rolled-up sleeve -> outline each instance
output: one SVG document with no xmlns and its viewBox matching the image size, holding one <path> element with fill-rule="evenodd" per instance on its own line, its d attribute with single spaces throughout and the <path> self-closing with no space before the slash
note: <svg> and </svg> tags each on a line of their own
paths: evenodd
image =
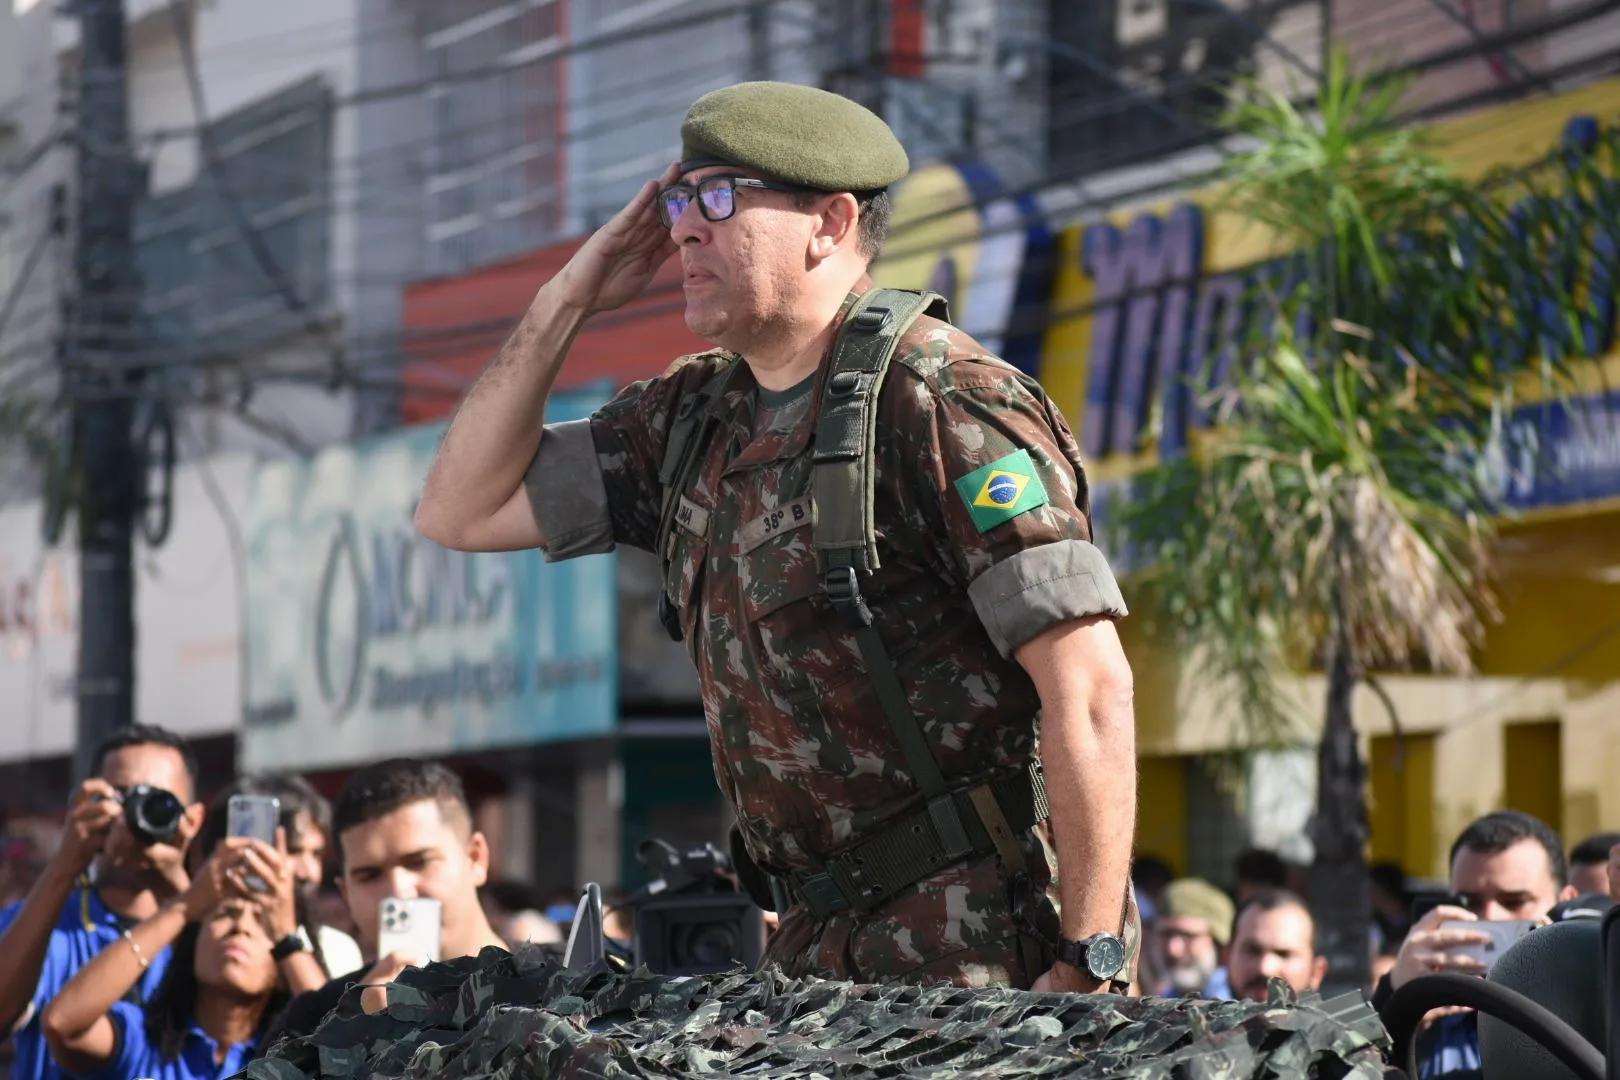
<svg viewBox="0 0 1620 1080">
<path fill-rule="evenodd" d="M 544 542 L 545 557 L 549 562 L 611 551 L 615 545 L 607 495 L 590 419 L 547 425 L 538 450 L 525 476 L 525 487 Z"/>
<path fill-rule="evenodd" d="M 548 425 L 524 479 L 548 562 L 606 552 L 621 544 L 654 551 L 662 504 L 659 474 L 672 417 L 683 398 L 697 388 L 714 368 L 713 353 L 678 358 L 663 375 L 628 386 L 587 419 Z"/>
<path fill-rule="evenodd" d="M 1072 433 L 1055 406 L 1002 367 L 970 362 L 955 368 L 939 385 L 917 395 L 929 408 L 920 443 L 924 483 L 931 483 L 932 493 L 919 492 L 948 546 L 947 566 L 966 586 L 974 608 L 997 649 L 1006 656 L 1047 629 L 1068 621 L 1095 616 L 1122 618 L 1128 613 L 1121 591 L 1102 551 L 1093 545 L 1086 503 L 1086 483 Z"/>
<path fill-rule="evenodd" d="M 1099 615 L 1120 618 L 1128 612 L 1118 584 L 1100 550 L 1086 541 L 1068 539 L 1022 550 L 991 566 L 969 585 L 969 595 L 982 622 L 999 652 L 1006 657 L 1048 628 L 1070 620 Z"/>
</svg>

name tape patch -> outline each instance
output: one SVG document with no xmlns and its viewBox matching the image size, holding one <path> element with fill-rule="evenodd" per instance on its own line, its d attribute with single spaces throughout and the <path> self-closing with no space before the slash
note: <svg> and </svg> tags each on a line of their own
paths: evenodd
<svg viewBox="0 0 1620 1080">
<path fill-rule="evenodd" d="M 679 500 L 674 517 L 678 525 L 697 536 L 706 538 L 708 526 L 709 510 L 699 505 L 682 495 Z"/>
<path fill-rule="evenodd" d="M 996 526 L 1048 503 L 1049 498 L 1027 450 L 1020 450 L 957 479 L 954 485 L 974 524 L 981 534 Z"/>
<path fill-rule="evenodd" d="M 740 533 L 739 542 L 741 554 L 747 554 L 774 536 L 812 522 L 813 516 L 813 502 L 811 496 L 806 495 L 766 513 L 745 525 Z"/>
</svg>

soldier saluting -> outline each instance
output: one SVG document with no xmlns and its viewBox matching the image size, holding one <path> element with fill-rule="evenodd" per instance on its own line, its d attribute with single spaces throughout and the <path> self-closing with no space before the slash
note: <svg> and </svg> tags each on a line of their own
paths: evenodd
<svg viewBox="0 0 1620 1080">
<path fill-rule="evenodd" d="M 890 187 L 910 170 L 905 151 L 881 118 L 848 99 L 806 86 L 748 82 L 704 95 L 682 123 L 683 159 L 647 185 L 538 292 L 526 315 L 460 407 L 430 473 L 415 520 L 425 537 L 461 550 L 543 549 L 556 560 L 632 545 L 662 557 L 666 626 L 687 643 L 700 677 L 718 784 L 739 818 L 733 847 L 752 894 L 783 915 L 767 957 L 791 973 L 868 982 L 933 978 L 1083 992 L 1123 984 L 1137 929 L 1128 882 L 1136 796 L 1131 674 L 1113 625 L 1127 610 L 1107 563 L 1091 542 L 1087 481 L 1069 426 L 1037 385 L 947 322 L 937 297 L 874 288 L 866 270 L 886 238 Z M 624 305 L 677 253 L 683 266 L 687 325 L 716 349 L 676 360 L 661 377 L 632 385 L 587 420 L 543 426 L 544 403 L 576 333 L 591 315 Z"/>
</svg>

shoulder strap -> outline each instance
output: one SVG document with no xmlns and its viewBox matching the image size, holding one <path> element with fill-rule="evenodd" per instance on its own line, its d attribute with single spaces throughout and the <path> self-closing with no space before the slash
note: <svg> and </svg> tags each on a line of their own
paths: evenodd
<svg viewBox="0 0 1620 1080">
<path fill-rule="evenodd" d="M 955 861 L 973 849 L 959 809 L 915 715 L 911 710 L 891 658 L 875 626 L 860 589 L 860 576 L 878 568 L 874 521 L 876 413 L 883 380 L 900 338 L 925 311 L 936 318 L 948 319 L 947 303 L 938 294 L 878 288 L 863 296 L 847 318 L 835 346 L 818 421 L 812 469 L 815 545 L 823 589 L 833 607 L 844 616 L 861 651 L 874 691 L 921 792 L 947 858 Z"/>
<path fill-rule="evenodd" d="M 670 553 L 670 537 L 680 497 L 689 485 L 694 467 L 699 461 L 718 421 L 718 405 L 737 365 L 735 360 L 727 359 L 694 392 L 683 399 L 671 424 L 658 477 L 662 492 L 660 523 L 656 534 L 657 554 L 663 571 L 659 603 L 659 617 L 666 630 L 674 640 L 681 641 L 683 634 L 674 602 L 668 594 L 667 582 Z"/>
<path fill-rule="evenodd" d="M 869 291 L 856 304 L 841 329 L 830 364 L 815 439 L 812 492 L 816 512 L 814 541 L 821 572 L 845 566 L 865 574 L 879 567 L 873 518 L 877 400 L 889 365 L 899 341 L 919 316 L 925 313 L 943 320 L 948 318 L 947 302 L 938 294 L 886 288 Z"/>
</svg>

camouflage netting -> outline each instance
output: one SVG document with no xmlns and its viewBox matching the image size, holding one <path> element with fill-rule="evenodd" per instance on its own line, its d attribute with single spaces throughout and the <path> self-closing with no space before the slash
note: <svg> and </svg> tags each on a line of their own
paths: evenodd
<svg viewBox="0 0 1620 1080">
<path fill-rule="evenodd" d="M 374 1077 L 446 1080 L 535 1080 L 625 1077 L 889 1078 L 1050 1077 L 1134 1080 L 1331 1080 L 1382 1077 L 1389 1040 L 1376 1016 L 1359 994 L 1327 1001 L 1274 995 L 1271 1003 L 1182 1001 L 910 986 L 872 986 L 785 977 L 774 970 L 685 979 L 562 968 L 554 961 L 490 950 L 480 956 L 406 972 L 395 986 L 387 1012 L 369 1017 L 359 1010 L 356 991 L 309 1038 L 284 1041 L 240 1075 L 251 1080 L 327 1080 Z"/>
</svg>

